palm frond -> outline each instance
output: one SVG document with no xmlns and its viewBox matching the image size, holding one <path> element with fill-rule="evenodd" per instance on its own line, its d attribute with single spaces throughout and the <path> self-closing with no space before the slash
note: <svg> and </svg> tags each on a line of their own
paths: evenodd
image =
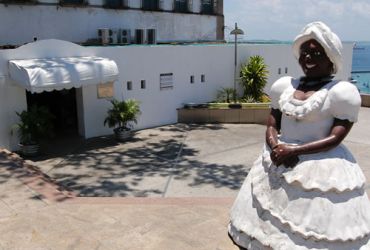
<svg viewBox="0 0 370 250">
<path fill-rule="evenodd" d="M 263 57 L 257 55 L 249 58 L 249 61 L 241 66 L 240 75 L 241 80 L 240 83 L 243 90 L 243 95 L 242 99 L 249 100 L 254 100 L 254 102 L 258 102 L 262 101 L 263 90 L 267 82 L 268 74 L 267 66 L 264 62 Z"/>
</svg>

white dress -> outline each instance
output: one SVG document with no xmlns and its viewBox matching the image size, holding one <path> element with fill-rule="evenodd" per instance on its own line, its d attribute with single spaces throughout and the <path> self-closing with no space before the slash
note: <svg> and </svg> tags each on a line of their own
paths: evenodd
<svg viewBox="0 0 370 250">
<path fill-rule="evenodd" d="M 283 250 L 296 249 L 326 249 L 335 250 L 370 249 L 370 202 L 364 190 L 365 178 L 360 168 L 347 148 L 342 144 L 330 150 L 314 154 L 300 155 L 298 164 L 293 168 L 277 167 L 271 162 L 269 146 L 264 146 L 262 154 L 252 167 L 236 199 L 231 211 L 231 221 L 229 225 L 229 233 L 236 244 L 248 249 L 279 249 Z M 334 118 L 347 119 L 356 123 L 361 101 L 357 88 L 350 83 L 343 81 L 331 81 L 304 101 L 294 99 L 293 94 L 298 85 L 299 81 L 290 77 L 283 77 L 273 84 L 270 91 L 270 96 L 272 100 L 272 108 L 280 109 L 282 114 L 280 142 L 300 144 L 320 139 L 327 136 L 333 123 Z"/>
</svg>

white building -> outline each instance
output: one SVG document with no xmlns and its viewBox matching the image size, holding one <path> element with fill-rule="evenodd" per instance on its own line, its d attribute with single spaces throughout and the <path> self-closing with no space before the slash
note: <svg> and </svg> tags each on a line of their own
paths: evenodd
<svg viewBox="0 0 370 250">
<path fill-rule="evenodd" d="M 177 109 L 190 102 L 208 102 L 215 99 L 217 91 L 224 87 L 234 87 L 234 45 L 224 43 L 176 45 L 122 45 L 131 39 L 149 43 L 154 33 L 157 43 L 179 41 L 212 41 L 223 40 L 223 0 L 11 0 L 0 0 L 0 49 L 0 77 L 0 148 L 17 149 L 18 137 L 10 134 L 11 127 L 18 119 L 16 113 L 28 109 L 32 104 L 47 105 L 56 116 L 57 131 L 61 134 L 71 130 L 74 134 L 88 138 L 112 133 L 111 129 L 103 126 L 103 122 L 110 104 L 109 100 L 113 97 L 120 100 L 130 98 L 139 100 L 142 113 L 135 129 L 140 129 L 168 124 L 177 123 Z M 290 44 L 238 44 L 237 69 L 252 55 L 260 55 L 264 58 L 269 70 L 269 84 L 284 75 L 300 76 L 302 73 L 292 53 Z M 344 69 L 337 78 L 349 79 L 352 61 L 352 44 L 344 44 Z M 77 45 L 98 38 L 98 28 L 103 33 L 109 29 L 118 33 L 109 34 L 108 45 L 83 46 Z M 108 97 L 103 94 L 105 88 L 113 90 Z M 16 49 L 4 49 L 26 44 Z M 124 37 L 122 31 L 127 31 Z"/>
<path fill-rule="evenodd" d="M 193 41 L 215 41 L 224 39 L 224 33 L 223 0 L 0 0 L 0 45 L 21 45 L 36 40 L 57 39 L 79 43 L 92 42 L 98 38 L 98 29 L 104 28 L 111 29 L 111 43 L 137 43 L 154 42 Z"/>
<path fill-rule="evenodd" d="M 25 110 L 33 102 L 46 102 L 53 107 L 73 115 L 65 115 L 54 111 L 58 117 L 61 125 L 60 130 L 72 128 L 82 136 L 88 138 L 112 133 L 111 129 L 104 127 L 103 123 L 107 110 L 110 105 L 109 98 L 99 98 L 98 91 L 104 82 L 113 80 L 114 97 L 120 100 L 130 98 L 134 98 L 140 101 L 142 113 L 136 128 L 140 129 L 177 122 L 177 109 L 190 102 L 207 102 L 215 99 L 217 90 L 223 87 L 232 87 L 234 70 L 234 48 L 233 44 L 191 45 L 94 46 L 83 47 L 69 42 L 57 40 L 44 40 L 25 45 L 16 49 L 0 50 L 0 147 L 15 149 L 18 141 L 15 135 L 10 135 L 10 130 L 12 126 L 18 119 L 15 112 Z M 238 44 L 238 67 L 252 55 L 260 55 L 264 58 L 269 70 L 269 84 L 284 75 L 299 76 L 303 74 L 291 52 L 291 44 Z M 67 77 L 80 70 L 77 66 L 72 68 L 67 66 L 53 73 L 52 65 L 58 63 L 61 58 L 67 61 L 76 60 L 80 63 L 84 63 L 84 57 L 90 57 L 93 69 L 99 62 L 98 58 L 105 58 L 108 63 L 103 75 L 94 75 L 89 81 L 71 80 Z M 344 44 L 344 70 L 338 74 L 337 78 L 348 79 L 351 70 L 352 44 Z M 56 91 L 33 94 L 25 89 L 28 82 L 40 83 L 38 91 L 56 89 Z M 34 70 L 39 71 L 52 72 L 48 79 L 56 79 L 53 83 L 42 79 L 32 79 Z M 67 80 L 58 82 L 60 72 L 66 72 Z M 33 65 L 32 70 L 26 67 L 27 63 Z M 69 124 L 68 118 L 74 117 Z M 14 64 L 19 71 L 13 69 Z M 69 90 L 61 89 L 73 87 Z M 89 67 L 85 70 L 89 73 Z M 51 87 L 47 84 L 55 84 Z"/>
</svg>

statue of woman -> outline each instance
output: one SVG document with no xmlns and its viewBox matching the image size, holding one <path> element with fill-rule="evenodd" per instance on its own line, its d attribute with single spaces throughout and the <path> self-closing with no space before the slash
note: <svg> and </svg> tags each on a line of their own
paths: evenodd
<svg viewBox="0 0 370 250">
<path fill-rule="evenodd" d="M 370 249 L 370 203 L 364 189 L 365 177 L 349 150 L 341 143 L 357 120 L 361 102 L 360 96 L 356 87 L 347 81 L 335 80 L 332 76 L 342 68 L 341 40 L 323 22 L 314 22 L 307 25 L 295 39 L 293 45 L 293 52 L 306 76 L 299 78 L 283 77 L 273 83 L 270 90 L 271 108 L 266 131 L 266 142 L 262 154 L 252 167 L 236 199 L 231 211 L 231 221 L 229 225 L 229 236 L 242 249 L 321 249 L 341 250 L 356 249 Z"/>
</svg>

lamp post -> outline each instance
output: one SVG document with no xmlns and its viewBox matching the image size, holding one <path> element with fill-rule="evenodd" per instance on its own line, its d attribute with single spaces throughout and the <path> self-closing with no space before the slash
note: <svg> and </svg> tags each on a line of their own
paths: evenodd
<svg viewBox="0 0 370 250">
<path fill-rule="evenodd" d="M 240 35 L 244 35 L 244 31 L 240 29 L 237 27 L 237 23 L 235 23 L 235 27 L 230 33 L 230 34 L 235 36 L 235 43 L 234 48 L 235 46 L 234 65 L 234 94 L 233 92 L 234 100 L 234 104 L 236 101 L 236 81 L 237 71 L 236 73 L 237 67 L 237 36 Z"/>
</svg>

